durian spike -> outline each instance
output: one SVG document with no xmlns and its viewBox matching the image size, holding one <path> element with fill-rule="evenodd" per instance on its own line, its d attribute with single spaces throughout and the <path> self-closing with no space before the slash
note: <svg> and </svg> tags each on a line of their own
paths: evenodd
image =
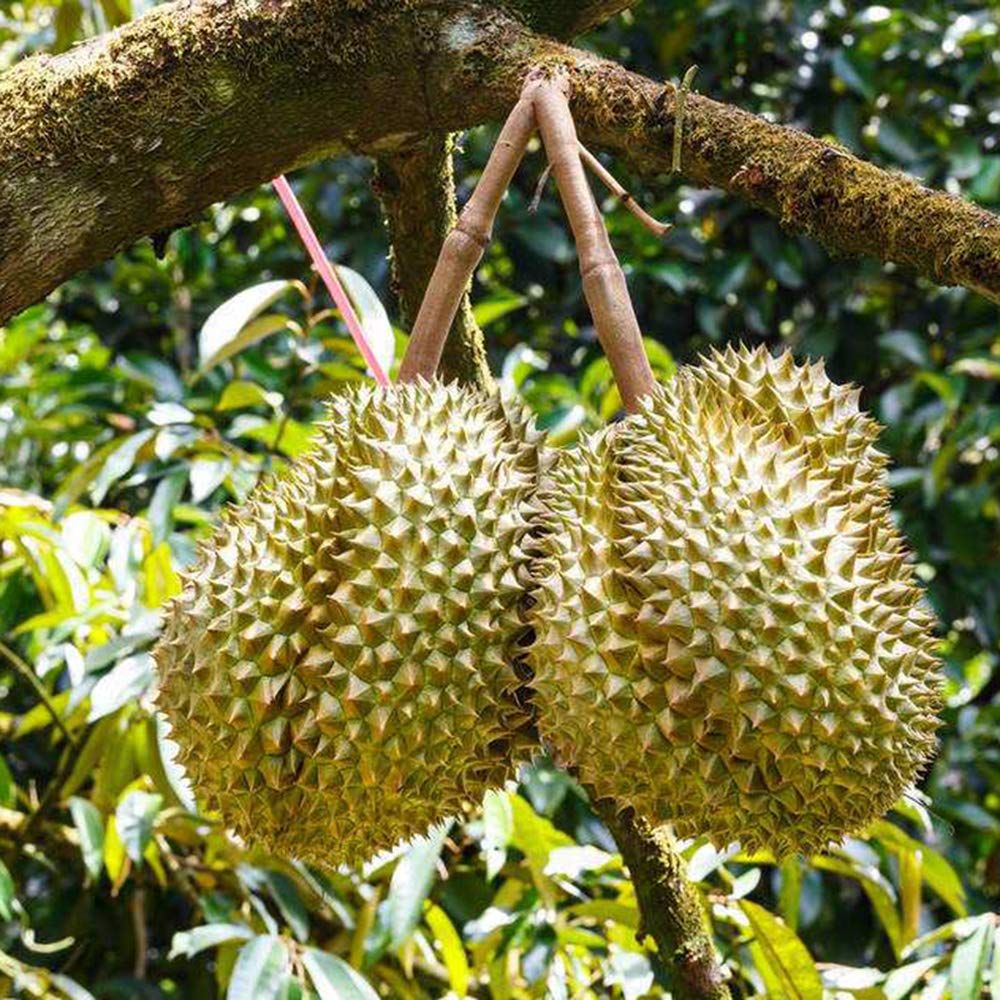
<svg viewBox="0 0 1000 1000">
<path fill-rule="evenodd" d="M 411 382 L 422 376 L 430 380 L 437 370 L 446 340 L 463 295 L 492 235 L 492 228 L 500 203 L 523 156 L 536 126 L 530 86 L 526 86 L 519 100 L 505 122 L 476 188 L 461 212 L 454 228 L 445 241 L 419 310 L 399 373 L 399 382 Z"/>
<path fill-rule="evenodd" d="M 538 126 L 577 245 L 584 292 L 602 346 L 608 358 L 626 410 L 637 413 L 640 399 L 655 390 L 655 380 L 643 346 L 641 334 L 629 294 L 624 273 L 611 245 L 604 222 L 589 185 L 581 158 L 579 141 L 567 98 L 570 83 L 563 77 L 540 80 L 532 90 Z"/>
</svg>

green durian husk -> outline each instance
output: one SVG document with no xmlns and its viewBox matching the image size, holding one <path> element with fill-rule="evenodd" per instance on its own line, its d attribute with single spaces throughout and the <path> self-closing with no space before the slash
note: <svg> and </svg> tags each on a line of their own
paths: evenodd
<svg viewBox="0 0 1000 1000">
<path fill-rule="evenodd" d="M 707 836 L 719 847 L 738 841 L 745 851 L 769 850 L 778 856 L 821 849 L 881 816 L 916 778 L 934 750 L 940 694 L 932 616 L 926 609 L 901 537 L 892 523 L 883 456 L 874 449 L 878 426 L 858 409 L 858 391 L 835 386 L 819 366 L 796 365 L 791 356 L 743 349 L 714 353 L 647 397 L 642 410 L 563 455 L 543 478 L 539 496 L 546 511 L 533 614 L 537 635 L 531 655 L 540 732 L 558 758 L 574 767 L 594 793 L 655 822 L 670 821 L 680 836 Z"/>
<path fill-rule="evenodd" d="M 164 633 L 154 653 L 160 672 L 159 702 L 180 748 L 180 759 L 204 803 L 250 844 L 322 864 L 362 861 L 479 801 L 487 788 L 504 783 L 528 748 L 531 717 L 524 660 L 525 598 L 542 442 L 523 410 L 494 395 L 432 381 L 384 389 L 363 385 L 337 395 L 310 451 L 225 517 L 167 610 Z"/>
</svg>

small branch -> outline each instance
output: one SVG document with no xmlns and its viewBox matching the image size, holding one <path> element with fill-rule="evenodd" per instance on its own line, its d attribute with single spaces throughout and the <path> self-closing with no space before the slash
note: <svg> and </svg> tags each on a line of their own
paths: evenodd
<svg viewBox="0 0 1000 1000">
<path fill-rule="evenodd" d="M 79 856 L 79 838 L 76 829 L 49 821 L 36 823 L 33 829 L 29 828 L 33 815 L 28 815 L 12 809 L 0 808 L 0 843 L 20 847 L 34 837 L 48 849 Z"/>
<path fill-rule="evenodd" d="M 637 219 L 656 236 L 661 237 L 667 233 L 673 226 L 668 223 L 664 223 L 656 219 L 644 210 L 635 199 L 589 150 L 582 143 L 578 146 L 584 163 Z"/>
<path fill-rule="evenodd" d="M 456 223 L 452 136 L 435 131 L 414 144 L 411 149 L 378 157 L 373 185 L 389 228 L 393 285 L 398 297 L 403 325 L 412 327 L 444 242 Z M 461 297 L 442 356 L 439 373 L 444 379 L 488 387 L 492 384 L 483 337 L 473 314 L 467 285 Z"/>
<path fill-rule="evenodd" d="M 78 743 L 74 735 L 70 732 L 61 716 L 52 702 L 44 685 L 29 665 L 12 649 L 0 640 L 0 651 L 11 664 L 19 675 L 26 681 L 43 704 L 52 719 L 55 726 L 62 734 L 71 747 L 78 750 Z"/>
<path fill-rule="evenodd" d="M 649 934 L 655 941 L 661 959 L 674 974 L 671 995 L 677 1000 L 730 1000 L 731 995 L 719 964 L 700 900 L 685 876 L 685 864 L 674 848 L 672 838 L 666 828 L 653 829 L 631 811 L 619 813 L 616 806 L 607 799 L 596 802 L 596 809 L 618 845 L 635 887 L 641 919 L 641 928 L 636 937 Z"/>
<path fill-rule="evenodd" d="M 633 413 L 638 407 L 640 398 L 653 390 L 655 382 L 645 351 L 623 271 L 611 245 L 603 219 L 590 189 L 580 156 L 580 146 L 565 90 L 568 82 L 560 80 L 539 80 L 531 91 L 542 138 L 577 245 L 584 291 L 601 344 L 609 360 L 626 409 Z"/>
<path fill-rule="evenodd" d="M 399 372 L 399 380 L 404 382 L 435 375 L 444 346 L 445 336 L 451 325 L 474 272 L 492 236 L 492 226 L 501 201 L 522 158 L 535 127 L 534 112 L 531 100 L 522 96 L 508 116 L 473 194 L 463 209 L 454 228 L 445 241 L 412 330 L 409 344 Z"/>
<path fill-rule="evenodd" d="M 690 92 L 684 100 L 681 140 L 675 140 L 680 88 L 655 82 L 615 64 L 566 46 L 546 44 L 545 59 L 569 72 L 573 86 L 573 113 L 587 146 L 623 155 L 636 174 L 654 176 L 669 173 L 674 165 L 673 144 L 681 142 L 683 177 L 696 185 L 721 188 L 778 218 L 785 229 L 810 236 L 838 255 L 868 255 L 898 264 L 941 285 L 962 285 L 1000 303 L 1000 217 L 962 198 L 929 188 L 899 171 L 883 169 L 831 143 L 790 127 L 773 124 L 745 110 Z"/>
<path fill-rule="evenodd" d="M 546 186 L 551 175 L 552 167 L 548 162 L 539 177 L 529 207 L 529 213 L 533 214 L 537 212 Z"/>
<path fill-rule="evenodd" d="M 130 907 L 135 945 L 133 972 L 134 977 L 140 981 L 146 979 L 148 960 L 148 932 L 146 920 L 145 899 L 145 889 L 141 886 L 137 886 L 133 891 L 130 902 Z"/>
</svg>

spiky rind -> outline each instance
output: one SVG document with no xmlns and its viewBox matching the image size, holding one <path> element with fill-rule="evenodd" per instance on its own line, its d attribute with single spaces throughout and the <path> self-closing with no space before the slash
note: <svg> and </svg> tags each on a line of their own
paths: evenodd
<svg viewBox="0 0 1000 1000">
<path fill-rule="evenodd" d="M 858 410 L 856 393 L 833 385 L 818 366 L 796 366 L 790 356 L 743 350 L 715 353 L 648 398 L 642 411 L 597 436 L 558 463 L 540 491 L 548 512 L 534 613 L 537 635 L 532 654 L 541 733 L 596 792 L 653 820 L 671 820 L 681 835 L 708 835 L 718 846 L 739 840 L 745 849 L 769 848 L 779 855 L 822 848 L 885 812 L 914 778 L 933 750 L 939 694 L 932 623 L 891 517 L 882 456 L 874 448 L 877 426 Z"/>
<path fill-rule="evenodd" d="M 529 716 L 523 663 L 523 602 L 528 571 L 527 538 L 541 459 L 540 442 L 523 411 L 482 392 L 424 382 L 388 390 L 360 386 L 338 395 L 311 451 L 241 507 L 228 512 L 171 606 L 156 657 L 161 677 L 159 703 L 172 725 L 184 765 L 201 796 L 246 840 L 315 862 L 360 861 L 450 815 L 508 777 L 524 745 Z"/>
</svg>

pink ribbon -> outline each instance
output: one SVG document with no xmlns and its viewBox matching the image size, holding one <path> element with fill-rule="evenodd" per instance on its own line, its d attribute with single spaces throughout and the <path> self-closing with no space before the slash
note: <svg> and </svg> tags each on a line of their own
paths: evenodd
<svg viewBox="0 0 1000 1000">
<path fill-rule="evenodd" d="M 383 386 L 389 386 L 390 380 L 375 355 L 368 341 L 352 304 L 298 200 L 285 176 L 281 175 L 273 179 L 272 183 L 317 270 L 342 316 L 355 343 L 377 382 Z"/>
</svg>

